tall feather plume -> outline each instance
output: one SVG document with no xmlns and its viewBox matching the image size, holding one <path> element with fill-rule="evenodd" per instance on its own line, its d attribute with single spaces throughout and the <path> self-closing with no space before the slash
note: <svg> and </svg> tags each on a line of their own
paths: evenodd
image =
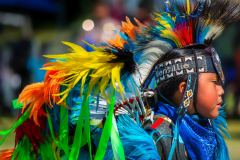
<svg viewBox="0 0 240 160">
<path fill-rule="evenodd" d="M 240 6 L 238 1 L 236 0 L 213 0 L 210 2 L 208 2 L 202 14 L 202 16 L 204 20 L 200 25 L 201 25 L 206 28 L 207 27 L 209 27 L 210 28 L 208 33 L 207 34 L 205 39 L 207 43 L 211 43 L 212 41 L 213 40 L 219 36 L 224 29 L 224 28 L 233 23 L 240 20 Z"/>
<path fill-rule="evenodd" d="M 239 3 L 233 0 L 178 0 L 180 1 L 172 0 L 166 0 L 163 4 L 162 11 L 155 14 L 155 19 L 156 25 L 152 26 L 154 31 L 159 33 L 158 38 L 162 38 L 171 42 L 172 46 L 180 48 L 197 43 L 202 44 L 206 43 L 208 44 L 219 35 L 226 26 L 240 19 L 240 8 Z"/>
</svg>

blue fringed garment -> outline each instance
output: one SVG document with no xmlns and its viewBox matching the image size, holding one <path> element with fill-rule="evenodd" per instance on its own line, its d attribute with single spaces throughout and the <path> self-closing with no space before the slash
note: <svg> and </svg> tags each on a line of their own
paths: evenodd
<svg viewBox="0 0 240 160">
<path fill-rule="evenodd" d="M 223 130 L 224 126 L 226 126 L 226 122 L 223 117 L 223 111 L 220 111 L 220 113 L 219 117 L 213 120 L 205 119 L 207 118 L 201 118 L 200 116 L 196 115 L 189 115 L 187 114 L 182 118 L 178 131 L 183 140 L 190 159 L 209 160 L 216 160 L 214 159 L 223 160 L 228 160 L 229 158 L 227 147 L 225 143 L 222 135 L 220 129 Z M 165 115 L 171 119 L 175 122 L 176 122 L 178 116 L 177 113 L 177 109 L 167 104 L 166 104 L 159 102 L 155 114 L 161 114 Z"/>
</svg>

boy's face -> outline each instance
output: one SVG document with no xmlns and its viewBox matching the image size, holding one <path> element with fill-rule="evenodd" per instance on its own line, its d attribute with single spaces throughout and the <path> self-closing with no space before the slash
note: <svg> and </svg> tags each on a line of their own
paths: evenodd
<svg viewBox="0 0 240 160">
<path fill-rule="evenodd" d="M 216 73 L 202 73 L 199 75 L 198 86 L 197 101 L 197 105 L 196 105 L 198 113 L 204 117 L 213 119 L 217 117 L 219 113 L 219 110 L 222 104 L 222 96 L 224 93 L 224 91 L 222 87 L 219 82 L 219 79 Z"/>
</svg>

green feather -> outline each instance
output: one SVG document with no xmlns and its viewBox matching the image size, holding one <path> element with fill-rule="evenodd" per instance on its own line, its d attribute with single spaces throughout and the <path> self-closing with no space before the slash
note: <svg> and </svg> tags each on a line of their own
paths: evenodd
<svg viewBox="0 0 240 160">
<path fill-rule="evenodd" d="M 107 116 L 105 124 L 103 130 L 100 140 L 97 150 L 95 157 L 95 160 L 102 160 L 104 157 L 107 147 L 108 142 L 110 137 L 112 126 L 112 121 L 114 114 L 113 116 L 115 100 L 115 96 L 113 95 L 111 99 L 111 103 L 110 103 L 108 116 Z"/>
</svg>

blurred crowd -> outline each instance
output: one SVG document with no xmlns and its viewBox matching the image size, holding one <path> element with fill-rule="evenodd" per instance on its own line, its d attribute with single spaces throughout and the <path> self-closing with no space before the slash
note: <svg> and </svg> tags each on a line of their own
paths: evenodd
<svg viewBox="0 0 240 160">
<path fill-rule="evenodd" d="M 159 6 L 159 0 L 101 0 L 95 0 L 90 2 L 86 1 L 82 1 L 76 5 L 87 5 L 78 7 L 84 11 L 84 14 L 76 15 L 76 18 L 70 21 L 66 20 L 69 17 L 63 14 L 71 10 L 71 8 L 65 8 L 59 15 L 56 21 L 50 22 L 51 26 L 47 23 L 39 28 L 35 25 L 43 22 L 36 22 L 31 15 L 31 12 L 22 14 L 22 9 L 18 12 L 1 7 L 0 3 L 0 40 L 0 115 L 12 115 L 15 113 L 12 108 L 12 100 L 16 99 L 23 87 L 32 82 L 38 82 L 44 80 L 44 71 L 39 69 L 45 62 L 42 54 L 63 52 L 64 50 L 61 45 L 61 40 L 69 41 L 84 45 L 83 40 L 92 43 L 103 43 L 110 39 L 117 31 L 122 21 L 127 15 L 131 20 L 135 17 L 141 22 L 146 24 L 150 21 L 151 13 L 158 10 Z M 229 117 L 233 118 L 240 117 L 240 39 L 239 41 L 240 33 L 239 29 L 240 24 L 235 24 L 235 26 L 226 31 L 228 44 L 224 43 L 225 37 L 220 37 L 216 46 L 223 60 L 223 65 L 225 69 L 226 76 L 225 95 L 226 110 Z M 58 2 L 57 7 L 65 5 Z M 43 0 L 46 1 L 55 1 L 53 0 Z M 69 23 L 64 25 L 63 22 Z"/>
</svg>

